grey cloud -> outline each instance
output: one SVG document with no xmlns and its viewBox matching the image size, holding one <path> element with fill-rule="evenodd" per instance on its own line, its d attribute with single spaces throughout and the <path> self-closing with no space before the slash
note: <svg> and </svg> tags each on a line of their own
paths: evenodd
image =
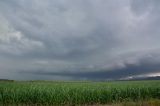
<svg viewBox="0 0 160 106">
<path fill-rule="evenodd" d="M 142 56 L 141 59 L 138 57 L 139 60 L 137 64 L 137 61 L 133 59 L 127 60 L 123 62 L 123 67 L 119 67 L 115 65 L 114 68 L 98 67 L 93 67 L 79 66 L 73 67 L 59 68 L 55 69 L 54 71 L 50 69 L 44 69 L 44 67 L 37 70 L 22 70 L 18 71 L 18 74 L 21 75 L 32 75 L 41 76 L 41 75 L 50 77 L 51 79 L 57 77 L 58 75 L 58 77 L 63 79 L 63 77 L 70 79 L 83 80 L 81 79 L 96 80 L 108 80 L 110 79 L 115 80 L 124 79 L 133 76 L 142 76 L 148 74 L 154 74 L 159 73 L 160 64 L 159 62 L 160 56 L 158 54 L 154 54 L 150 55 Z M 120 60 L 119 58 L 118 60 Z"/>
<path fill-rule="evenodd" d="M 28 1 L 22 1 L 21 3 L 17 2 L 17 5 L 23 4 L 21 9 L 16 10 L 16 11 L 15 15 L 13 16 L 7 16 L 8 20 L 11 20 L 16 29 L 21 31 L 25 36 L 30 38 L 42 41 L 45 44 L 46 48 L 42 49 L 41 49 L 40 53 L 37 54 L 36 51 L 30 53 L 32 54 L 38 55 L 38 54 L 43 56 L 40 56 L 40 57 L 53 55 L 54 59 L 56 57 L 66 57 L 71 55 L 73 56 L 74 55 L 78 57 L 77 53 L 81 54 L 85 54 L 87 52 L 99 51 L 99 50 L 102 46 L 104 47 L 108 47 L 114 40 L 114 38 L 112 38 L 113 32 L 112 33 L 109 29 L 102 28 L 106 26 L 100 24 L 94 18 L 92 14 L 88 14 L 88 12 L 84 12 L 84 10 L 80 8 L 80 9 L 76 6 L 70 5 L 72 6 L 65 5 L 67 9 L 66 9 L 65 13 L 64 11 L 60 11 L 55 9 L 56 7 L 51 8 L 52 9 L 57 13 L 50 11 L 50 4 L 47 2 L 43 3 L 42 1 L 39 5 L 32 7 L 33 5 L 31 5 L 30 9 L 34 11 L 28 12 L 28 8 L 26 9 L 22 9 L 25 8 L 24 4 L 28 4 Z M 44 15 L 43 17 L 39 12 L 39 10 L 34 9 L 36 8 L 40 8 L 41 5 L 45 7 L 45 8 L 41 10 L 45 10 Z M 7 4 L 6 3 L 3 7 L 9 10 L 7 14 L 11 14 L 15 11 L 9 9 Z M 38 3 L 35 1 L 36 5 L 40 3 Z M 55 4 L 59 4 L 56 1 Z M 41 28 L 39 28 L 39 25 L 41 25 Z M 34 2 L 29 2 L 29 3 L 33 3 L 34 4 Z M 73 2 L 74 3 L 77 5 L 77 3 Z M 29 14 L 33 14 L 32 16 Z M 37 25 L 37 21 L 39 21 L 38 23 Z M 73 10 L 76 9 L 77 11 Z M 59 55 L 61 56 L 56 56 Z"/>
<path fill-rule="evenodd" d="M 27 70 L 37 70 L 42 70 L 41 75 L 47 73 L 48 69 L 51 73 L 60 74 L 73 77 L 75 78 L 76 76 L 88 78 L 99 78 L 112 77 L 114 73 L 117 75 L 113 78 L 118 78 L 128 76 L 128 74 L 121 74 L 121 72 L 132 74 L 142 74 L 154 72 L 154 66 L 160 63 L 157 58 L 160 52 L 159 39 L 159 24 L 160 20 L 159 9 L 159 0 L 137 0 L 139 1 L 131 0 L 94 0 L 96 1 L 90 0 L 70 0 L 72 1 L 61 0 L 57 1 L 53 0 L 40 1 L 36 0 L 20 0 L 22 1 L 14 0 L 0 1 L 0 62 L 5 61 L 0 68 L 4 70 L 0 72 L 1 73 L 6 76 L 13 76 L 8 74 L 4 74 L 4 71 L 16 75 L 17 70 Z M 149 66 L 148 69 L 142 68 L 142 71 L 138 71 L 133 67 L 139 64 L 142 65 L 141 67 Z M 147 64 L 143 64 L 142 59 L 148 62 Z M 133 64 L 133 66 L 127 65 L 129 64 Z M 46 76 L 42 78 L 50 79 L 46 77 Z M 6 66 L 11 64 L 11 66 Z"/>
<path fill-rule="evenodd" d="M 152 0 L 140 0 L 136 1 L 132 0 L 131 4 L 131 8 L 134 12 L 136 15 L 141 15 L 147 13 L 145 12 L 150 12 L 153 7 L 153 1 L 157 1 L 156 0 L 150 1 Z"/>
<path fill-rule="evenodd" d="M 128 64 L 126 64 L 126 67 L 118 69 L 113 70 L 103 69 L 94 70 L 94 71 L 92 70 L 80 71 L 84 69 L 77 69 L 77 71 L 75 72 L 70 72 L 66 70 L 65 71 L 57 72 L 53 72 L 48 70 L 46 71 L 41 70 L 35 71 L 37 70 L 31 71 L 20 71 L 19 74 L 21 75 L 25 74 L 32 75 L 40 75 L 49 76 L 54 78 L 54 76 L 58 76 L 62 78 L 65 77 L 77 79 L 81 79 L 98 80 L 109 80 L 109 79 L 113 80 L 117 80 L 125 78 L 132 76 L 140 75 L 144 75 L 150 73 L 157 73 L 160 67 L 159 64 L 146 63 L 144 60 L 140 65 Z"/>
</svg>

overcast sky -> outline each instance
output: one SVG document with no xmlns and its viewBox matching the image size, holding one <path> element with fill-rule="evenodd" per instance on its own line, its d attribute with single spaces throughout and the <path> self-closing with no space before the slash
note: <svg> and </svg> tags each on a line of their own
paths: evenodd
<svg viewBox="0 0 160 106">
<path fill-rule="evenodd" d="M 160 75 L 160 8 L 160 0 L 0 0 L 0 78 L 9 79 L 25 80 L 42 79 L 50 80 L 55 79 L 69 80 L 80 79 L 96 80 L 99 79 L 118 79 L 129 78 L 133 76 Z"/>
</svg>

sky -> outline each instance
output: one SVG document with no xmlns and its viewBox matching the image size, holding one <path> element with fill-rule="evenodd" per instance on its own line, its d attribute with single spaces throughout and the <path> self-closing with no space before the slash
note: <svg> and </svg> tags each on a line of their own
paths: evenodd
<svg viewBox="0 0 160 106">
<path fill-rule="evenodd" d="M 139 76 L 158 76 L 160 72 L 160 5 L 160 0 L 0 0 L 0 79 L 29 80 L 105 80 L 124 79 Z"/>
</svg>

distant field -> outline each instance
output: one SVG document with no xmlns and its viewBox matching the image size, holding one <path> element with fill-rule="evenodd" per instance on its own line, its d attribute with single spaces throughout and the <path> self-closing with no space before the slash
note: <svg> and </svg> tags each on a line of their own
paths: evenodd
<svg viewBox="0 0 160 106">
<path fill-rule="evenodd" d="M 14 81 L 10 82 L 4 81 L 0 81 L 0 105 L 31 105 L 35 105 L 37 106 L 42 105 L 46 106 L 57 105 L 93 105 L 95 106 L 101 104 L 120 104 L 122 103 L 126 105 L 128 103 L 132 103 L 133 101 L 133 104 L 138 102 L 142 103 L 144 101 L 150 101 L 149 103 L 153 104 L 155 106 L 160 106 L 160 81 L 121 81 L 99 82 L 91 82 L 93 81 L 84 82 L 68 81 L 70 82 L 60 81 Z M 115 105 L 118 106 L 122 106 L 120 105 Z"/>
</svg>

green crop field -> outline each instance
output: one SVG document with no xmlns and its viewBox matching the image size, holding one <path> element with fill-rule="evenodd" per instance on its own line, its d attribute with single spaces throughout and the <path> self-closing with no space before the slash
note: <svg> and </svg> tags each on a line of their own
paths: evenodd
<svg viewBox="0 0 160 106">
<path fill-rule="evenodd" d="M 65 81 L 15 81 L 9 82 L 5 81 L 1 81 L 0 84 L 0 105 L 26 105 L 24 106 L 33 105 L 39 106 L 44 105 L 44 106 L 65 105 L 91 105 L 119 103 L 145 101 L 155 99 L 158 101 L 160 100 L 160 81 L 118 81 L 98 82 L 88 81 L 84 82 L 72 81 L 67 82 Z M 156 106 L 160 106 L 160 103 L 159 105 Z"/>
</svg>

